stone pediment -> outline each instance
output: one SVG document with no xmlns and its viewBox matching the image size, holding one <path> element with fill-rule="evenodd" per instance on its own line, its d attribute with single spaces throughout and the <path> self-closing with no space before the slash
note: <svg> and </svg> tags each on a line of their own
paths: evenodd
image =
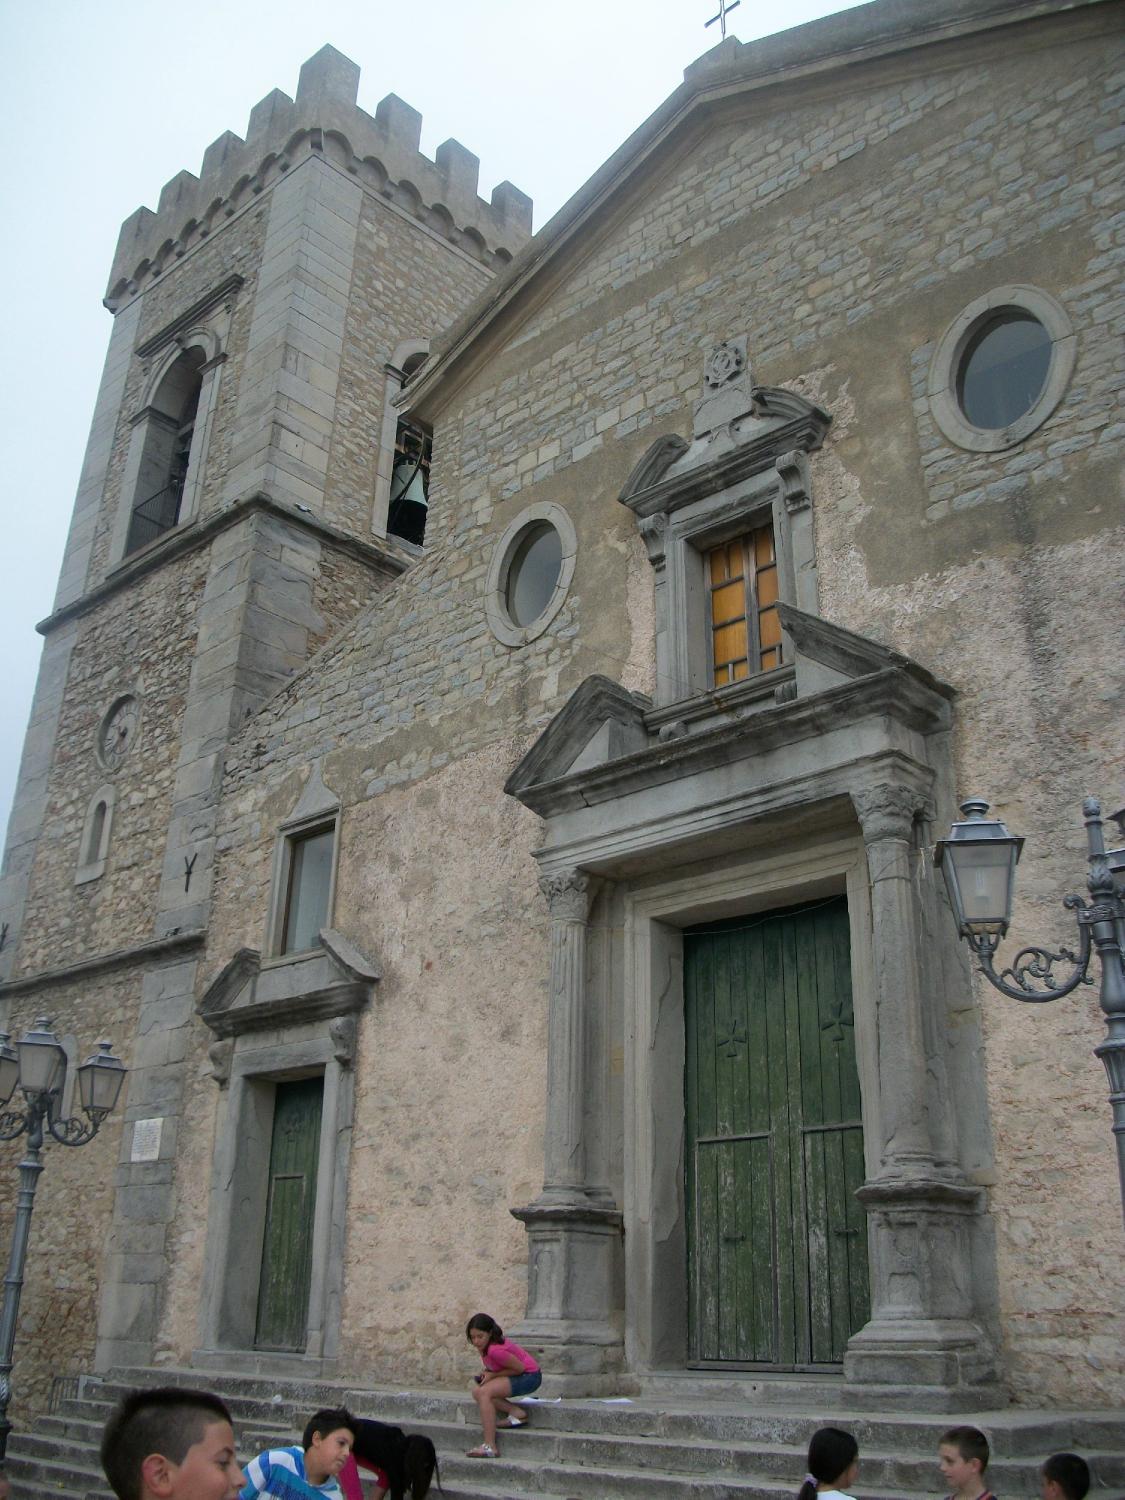
<svg viewBox="0 0 1125 1500">
<path fill-rule="evenodd" d="M 511 773 L 503 789 L 517 798 L 523 789 L 620 758 L 645 747 L 648 741 L 644 715 L 652 708 L 651 699 L 633 693 L 600 674 L 585 678 L 567 703 Z"/>
<path fill-rule="evenodd" d="M 218 1038 L 225 1038 L 300 1022 L 332 1018 L 358 1011 L 369 1002 L 382 970 L 343 935 L 332 929 L 322 929 L 319 935 L 321 947 L 299 955 L 264 962 L 259 951 L 246 948 L 239 950 L 207 988 L 196 1011 Z"/>
<path fill-rule="evenodd" d="M 618 497 L 640 518 L 673 512 L 701 497 L 719 492 L 746 478 L 774 466 L 780 453 L 810 453 L 820 448 L 831 421 L 830 414 L 798 394 L 779 387 L 752 386 L 741 393 L 731 387 L 698 404 L 693 441 L 689 442 L 670 434 L 656 440 L 633 469 Z"/>
<path fill-rule="evenodd" d="M 657 708 L 604 677 L 588 677 L 510 774 L 504 790 L 543 816 L 582 807 L 695 775 L 710 768 L 793 747 L 830 731 L 875 720 L 893 721 L 924 736 L 949 729 L 954 690 L 903 654 L 789 605 L 779 604 L 780 621 L 793 646 L 794 665 Z"/>
</svg>

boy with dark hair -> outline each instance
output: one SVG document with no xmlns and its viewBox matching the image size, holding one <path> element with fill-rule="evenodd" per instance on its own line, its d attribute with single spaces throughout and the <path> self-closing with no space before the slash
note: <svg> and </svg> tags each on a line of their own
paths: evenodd
<svg viewBox="0 0 1125 1500">
<path fill-rule="evenodd" d="M 1042 1500 L 1084 1500 L 1090 1486 L 1090 1473 L 1087 1463 L 1078 1455 L 1071 1453 L 1059 1453 L 1048 1458 L 1040 1470 Z"/>
<path fill-rule="evenodd" d="M 946 1483 L 952 1486 L 952 1492 L 946 1500 L 996 1500 L 983 1481 L 990 1457 L 989 1445 L 985 1435 L 973 1426 L 961 1425 L 947 1429 L 939 1442 L 939 1466 Z"/>
<path fill-rule="evenodd" d="M 266 1497 L 270 1500 L 344 1500 L 338 1478 L 349 1458 L 355 1434 L 355 1420 L 345 1408 L 327 1408 L 316 1411 L 306 1425 L 301 1445 L 265 1451 L 246 1465 L 246 1483 L 241 1492 L 241 1500 L 253 1500 L 257 1497 Z"/>
<path fill-rule="evenodd" d="M 222 1401 L 210 1392 L 174 1387 L 160 1387 L 132 1391 L 120 1401 L 105 1425 L 100 1452 L 102 1466 L 111 1487 L 120 1500 L 236 1500 L 243 1477 L 236 1456 L 230 1412 Z"/>
</svg>

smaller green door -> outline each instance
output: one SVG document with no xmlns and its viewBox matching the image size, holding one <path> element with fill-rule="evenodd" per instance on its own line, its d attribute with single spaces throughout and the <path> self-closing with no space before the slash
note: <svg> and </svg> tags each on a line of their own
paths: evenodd
<svg viewBox="0 0 1125 1500">
<path fill-rule="evenodd" d="M 267 1204 L 259 1290 L 255 1346 L 260 1349 L 298 1351 L 305 1347 L 312 1260 L 312 1244 L 324 1079 L 317 1077 L 277 1084 L 271 1145 Z"/>
</svg>

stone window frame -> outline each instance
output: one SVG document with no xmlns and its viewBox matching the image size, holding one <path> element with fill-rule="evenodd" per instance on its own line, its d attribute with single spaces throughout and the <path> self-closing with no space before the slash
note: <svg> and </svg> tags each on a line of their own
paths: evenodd
<svg viewBox="0 0 1125 1500">
<path fill-rule="evenodd" d="M 323 927 L 332 927 L 335 906 L 340 850 L 341 806 L 338 797 L 323 783 L 320 761 L 314 764 L 302 795 L 290 816 L 279 826 L 275 845 L 271 878 L 271 892 L 263 961 L 263 965 L 286 964 L 298 961 L 316 948 L 287 953 L 282 951 L 288 900 L 288 890 L 295 844 L 310 835 L 331 830 L 334 834 L 328 896 Z"/>
<path fill-rule="evenodd" d="M 487 621 L 492 634 L 503 645 L 516 649 L 528 644 L 546 632 L 564 605 L 573 579 L 577 555 L 577 533 L 568 512 L 555 502 L 537 502 L 521 510 L 504 531 L 494 547 L 486 580 L 485 608 Z M 509 616 L 506 600 L 508 571 L 521 542 L 530 528 L 543 523 L 550 525 L 560 536 L 562 554 L 559 575 L 550 599 L 542 613 L 527 625 L 519 627 Z"/>
<path fill-rule="evenodd" d="M 177 361 L 194 348 L 202 351 L 204 357 L 200 368 L 201 384 L 186 475 L 176 522 L 167 535 L 180 530 L 197 517 L 218 404 L 221 379 L 235 298 L 244 282 L 236 273 L 135 349 L 138 358 L 151 362 L 137 408 L 129 420 L 131 429 L 110 549 L 110 567 L 123 566 L 164 540 L 163 535 L 129 553 L 126 549 L 134 508 L 147 497 L 139 494 L 146 454 L 155 425 L 167 424 L 168 418 L 155 404 L 162 384 Z"/>
<path fill-rule="evenodd" d="M 618 499 L 633 510 L 653 569 L 656 600 L 656 711 L 693 700 L 731 702 L 793 695 L 793 662 L 790 644 L 782 638 L 782 665 L 718 688 L 714 687 L 705 555 L 712 548 L 768 522 L 773 525 L 779 600 L 814 615 L 820 613 L 808 447 L 818 447 L 829 419 L 791 392 L 761 391 L 777 411 L 778 444 L 769 442 L 770 433 L 759 434 L 742 449 L 725 449 L 714 459 L 677 472 L 677 460 L 690 450 L 682 440 L 668 435 L 654 443 L 631 475 Z M 788 447 L 797 438 L 802 447 Z"/>
<path fill-rule="evenodd" d="M 1018 445 L 1047 421 L 1063 399 L 1076 361 L 1077 338 L 1069 316 L 1060 302 L 1048 293 L 1028 285 L 1011 284 L 999 286 L 970 302 L 943 332 L 932 357 L 927 378 L 927 397 L 932 417 L 944 436 L 961 449 L 977 452 L 1000 452 Z M 1051 341 L 1051 353 L 1044 385 L 1034 405 L 1016 421 L 1002 429 L 979 428 L 967 420 L 956 395 L 957 379 L 968 345 L 985 321 L 1008 308 L 1031 316 L 1043 326 Z"/>
<path fill-rule="evenodd" d="M 83 884 L 100 878 L 105 871 L 115 806 L 116 788 L 108 783 L 98 788 L 90 799 L 85 816 L 79 846 L 80 852 L 74 880 L 75 885 Z M 103 811 L 99 827 L 98 816 L 99 808 Z"/>
<path fill-rule="evenodd" d="M 329 886 L 323 926 L 331 927 L 334 909 L 339 855 L 339 810 L 330 816 L 320 814 L 283 825 L 280 830 L 274 861 L 270 924 L 265 952 L 268 956 L 264 961 L 268 963 L 292 962 L 312 950 L 304 949 L 285 952 L 282 947 L 289 907 L 290 883 L 295 848 L 302 841 L 318 834 L 332 832 L 333 838 Z"/>
<path fill-rule="evenodd" d="M 418 337 L 401 341 L 395 348 L 389 361 L 384 365 L 385 381 L 383 408 L 376 459 L 376 467 L 371 526 L 372 535 L 386 539 L 396 440 L 400 415 L 400 401 L 407 382 L 430 354 L 430 339 Z"/>
</svg>

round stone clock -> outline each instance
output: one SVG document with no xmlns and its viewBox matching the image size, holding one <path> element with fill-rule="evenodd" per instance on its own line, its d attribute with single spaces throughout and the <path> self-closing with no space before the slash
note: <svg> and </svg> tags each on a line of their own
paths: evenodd
<svg viewBox="0 0 1125 1500">
<path fill-rule="evenodd" d="M 136 697 L 130 694 L 117 698 L 103 718 L 97 737 L 97 752 L 102 763 L 109 771 L 118 769 L 134 745 L 139 731 L 140 719 L 140 706 Z"/>
</svg>

